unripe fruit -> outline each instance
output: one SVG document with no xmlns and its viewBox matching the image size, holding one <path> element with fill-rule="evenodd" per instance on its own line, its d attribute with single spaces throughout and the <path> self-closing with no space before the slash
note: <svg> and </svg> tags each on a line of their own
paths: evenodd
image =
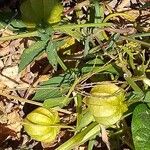
<svg viewBox="0 0 150 150">
<path fill-rule="evenodd" d="M 48 143 L 54 141 L 56 137 L 60 130 L 60 126 L 59 128 L 58 124 L 60 120 L 58 114 L 58 112 L 53 110 L 50 110 L 40 107 L 36 109 L 35 110 L 28 114 L 24 120 L 24 129 L 31 137 L 32 138 L 38 141 L 40 141 Z"/>
<path fill-rule="evenodd" d="M 61 20 L 61 16 L 63 11 L 63 8 L 59 0 L 24 0 L 21 4 L 20 9 L 23 21 L 27 24 L 28 28 L 32 28 L 39 24 L 46 23 L 53 24 L 57 23 Z"/>
<path fill-rule="evenodd" d="M 91 96 L 85 98 L 85 101 L 89 109 L 89 110 L 94 117 L 96 121 L 100 124 L 105 126 L 109 126 L 114 124 L 121 119 L 121 118 L 123 114 L 127 109 L 127 106 L 124 101 L 125 99 L 125 95 L 123 90 L 114 84 L 106 82 L 100 85 L 96 85 L 96 86 L 92 88 L 90 92 Z"/>
</svg>

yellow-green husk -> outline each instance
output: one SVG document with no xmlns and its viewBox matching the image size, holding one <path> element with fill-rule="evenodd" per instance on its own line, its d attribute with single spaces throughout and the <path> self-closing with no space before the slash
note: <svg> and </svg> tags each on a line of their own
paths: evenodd
<svg viewBox="0 0 150 150">
<path fill-rule="evenodd" d="M 123 90 L 114 84 L 107 82 L 104 83 L 100 85 L 97 85 L 91 89 L 90 94 L 91 96 L 85 98 L 84 102 L 85 101 L 89 109 L 89 110 L 94 117 L 96 121 L 100 124 L 105 126 L 109 126 L 114 124 L 120 120 L 123 114 L 127 109 L 127 106 L 125 102 L 125 94 Z"/>
<path fill-rule="evenodd" d="M 24 125 L 24 129 L 31 137 L 32 138 L 38 141 L 47 142 L 45 143 L 53 142 L 57 136 L 60 130 L 60 126 L 59 128 L 58 124 L 60 120 L 59 115 L 58 117 L 58 112 L 53 110 L 50 110 L 40 107 L 36 109 L 35 110 L 28 114 L 24 120 L 23 125 Z"/>
<path fill-rule="evenodd" d="M 63 13 L 63 8 L 59 0 L 25 0 L 21 3 L 20 8 L 22 19 L 27 26 L 27 27 L 31 28 L 35 27 L 40 24 L 46 23 L 50 24 L 54 24 L 58 23 L 61 19 L 62 11 Z"/>
</svg>

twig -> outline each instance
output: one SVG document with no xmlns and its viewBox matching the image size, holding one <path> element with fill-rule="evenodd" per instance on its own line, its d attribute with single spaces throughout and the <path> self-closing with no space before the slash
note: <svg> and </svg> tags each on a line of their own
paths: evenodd
<svg viewBox="0 0 150 150">
<path fill-rule="evenodd" d="M 0 91 L 0 95 L 7 97 L 9 99 L 14 99 L 21 102 L 26 103 L 27 103 L 39 106 L 43 106 L 43 104 L 41 103 L 30 100 L 23 98 L 18 97 L 16 96 L 10 95 L 4 92 Z"/>
<path fill-rule="evenodd" d="M 38 106 L 43 107 L 43 104 L 39 102 L 34 101 L 23 98 L 18 97 L 16 96 L 10 95 L 4 92 L 3 93 L 0 89 L 0 95 L 1 95 L 8 98 L 9 99 L 14 99 L 18 101 L 23 103 L 27 103 Z M 71 112 L 57 107 L 53 108 L 51 109 L 53 109 L 60 112 L 68 114 L 71 114 Z"/>
</svg>

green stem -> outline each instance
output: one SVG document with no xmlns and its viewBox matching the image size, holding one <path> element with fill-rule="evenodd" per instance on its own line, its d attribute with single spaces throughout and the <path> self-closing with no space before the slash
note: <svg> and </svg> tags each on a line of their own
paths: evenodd
<svg viewBox="0 0 150 150">
<path fill-rule="evenodd" d="M 93 75 L 100 72 L 104 71 L 111 67 L 111 64 L 107 64 L 109 65 L 105 65 L 97 69 L 98 68 L 91 70 L 93 71 L 86 74 L 79 78 L 76 78 L 67 95 L 63 101 L 64 106 L 65 105 L 69 103 L 70 99 L 69 98 L 70 94 L 74 91 L 75 88 L 78 83 L 83 82 L 89 78 Z"/>
<path fill-rule="evenodd" d="M 105 18 L 103 22 L 105 23 L 106 22 L 110 19 L 117 16 L 124 16 L 124 17 L 129 19 L 132 20 L 133 20 L 132 16 L 129 15 L 124 13 L 113 13 L 115 14 L 111 14 Z"/>
<path fill-rule="evenodd" d="M 64 143 L 55 150 L 70 150 L 77 146 L 78 146 L 84 143 L 90 139 L 92 137 L 96 135 L 94 134 L 98 134 L 100 130 L 99 125 L 95 122 L 94 122 L 91 124 L 85 129 L 77 134 L 71 138 L 66 142 Z"/>
<path fill-rule="evenodd" d="M 98 0 L 94 0 L 93 2 L 95 7 L 95 22 L 97 23 L 101 23 L 101 14 L 99 2 Z"/>
<path fill-rule="evenodd" d="M 77 120 L 76 127 L 78 127 L 80 123 L 82 116 L 81 112 L 82 114 L 82 96 L 81 95 L 77 93 L 76 98 L 77 96 L 77 104 L 76 108 L 77 116 Z"/>
<path fill-rule="evenodd" d="M 67 69 L 66 65 L 64 63 L 60 58 L 61 57 L 57 56 L 57 60 L 59 64 L 62 68 L 65 72 Z"/>
<path fill-rule="evenodd" d="M 139 87 L 134 81 L 131 77 L 124 77 L 125 79 L 135 92 L 140 93 L 143 95 L 143 92 Z"/>
<path fill-rule="evenodd" d="M 150 47 L 150 43 L 149 43 L 142 41 L 134 39 L 130 37 L 122 36 L 120 36 L 121 39 L 131 41 L 138 43 L 142 45 L 144 45 L 148 47 Z"/>
<path fill-rule="evenodd" d="M 13 35 L 2 37 L 0 37 L 0 41 L 4 41 L 13 40 L 21 38 L 33 37 L 38 36 L 38 32 L 36 31 L 32 32 L 22 33 L 17 35 Z"/>
<path fill-rule="evenodd" d="M 58 30 L 67 29 L 65 28 L 70 29 L 78 28 L 89 27 L 100 27 L 111 26 L 111 23 L 89 23 L 87 24 L 73 24 L 58 26 L 53 26 L 54 31 L 55 30 Z M 22 33 L 17 35 L 13 35 L 2 37 L 0 37 L 0 41 L 14 40 L 17 39 L 22 38 L 33 37 L 38 36 L 38 31 L 34 31 L 32 32 Z"/>
<path fill-rule="evenodd" d="M 109 23 L 89 23 L 87 24 L 71 24 L 59 26 L 54 26 L 53 29 L 56 30 L 67 29 L 65 28 L 70 29 L 78 28 L 91 27 L 101 27 L 110 26 L 113 24 Z"/>
<path fill-rule="evenodd" d="M 63 101 L 64 106 L 65 105 L 69 103 L 70 99 L 69 98 L 70 94 L 74 91 L 76 85 L 79 83 L 80 79 L 81 78 L 76 78 L 68 93 Z"/>
<path fill-rule="evenodd" d="M 138 33 L 140 34 L 136 34 L 128 36 L 129 37 L 135 38 L 140 37 L 146 37 L 150 36 L 150 33 Z"/>
<path fill-rule="evenodd" d="M 106 64 L 103 66 L 98 68 L 94 68 L 92 71 L 88 73 L 83 75 L 80 80 L 81 83 L 82 81 L 82 83 L 89 78 L 95 74 L 99 73 L 100 72 L 104 71 L 110 68 L 111 67 L 113 66 L 110 64 Z"/>
</svg>

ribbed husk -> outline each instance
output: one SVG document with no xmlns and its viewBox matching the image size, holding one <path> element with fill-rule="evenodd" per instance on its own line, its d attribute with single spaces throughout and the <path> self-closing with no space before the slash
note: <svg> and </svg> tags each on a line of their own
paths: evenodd
<svg viewBox="0 0 150 150">
<path fill-rule="evenodd" d="M 59 124 L 60 119 L 58 115 L 57 111 L 45 109 L 45 108 L 40 107 L 36 109 L 35 110 L 28 114 L 24 120 L 24 129 L 31 137 L 32 138 L 38 141 L 46 142 L 52 142 L 56 137 L 60 130 L 60 126 L 54 126 Z"/>
<path fill-rule="evenodd" d="M 109 126 L 114 124 L 121 119 L 122 116 L 125 111 L 127 111 L 127 106 L 125 102 L 125 94 L 123 90 L 114 84 L 107 82 L 104 83 L 100 85 L 96 85 L 96 86 L 92 88 L 90 93 L 91 95 L 90 97 L 86 97 L 84 100 L 86 103 L 89 109 L 89 110 L 94 117 L 96 121 L 100 124 L 105 126 Z"/>
<path fill-rule="evenodd" d="M 61 20 L 61 16 L 63 11 L 63 8 L 59 0 L 24 0 L 21 4 L 20 9 L 22 17 L 22 19 L 28 27 L 28 28 L 32 28 L 39 24 L 43 23 L 43 22 L 51 24 L 55 24 L 59 22 Z"/>
</svg>

